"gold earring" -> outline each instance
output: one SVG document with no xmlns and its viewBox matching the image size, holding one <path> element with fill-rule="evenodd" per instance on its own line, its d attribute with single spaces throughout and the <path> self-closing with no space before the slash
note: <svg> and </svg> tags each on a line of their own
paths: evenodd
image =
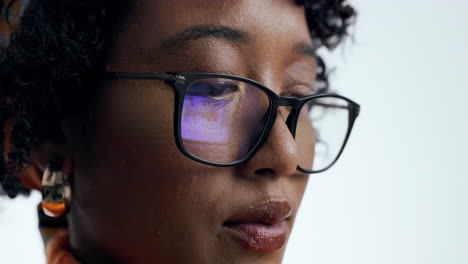
<svg viewBox="0 0 468 264">
<path fill-rule="evenodd" d="M 59 217 L 63 215 L 69 211 L 71 200 L 71 190 L 68 179 L 68 175 L 64 175 L 62 171 L 58 171 L 52 170 L 49 165 L 44 172 L 42 180 L 42 197 L 43 195 L 42 206 L 43 210 L 46 215 L 52 217 Z"/>
</svg>

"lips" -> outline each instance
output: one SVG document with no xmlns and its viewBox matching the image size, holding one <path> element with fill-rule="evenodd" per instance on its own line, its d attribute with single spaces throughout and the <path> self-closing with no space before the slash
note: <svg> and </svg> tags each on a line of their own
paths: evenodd
<svg viewBox="0 0 468 264">
<path fill-rule="evenodd" d="M 292 206 L 285 200 L 269 200 L 253 206 L 231 217 L 224 222 L 223 226 L 228 234 L 243 247 L 249 250 L 267 252 L 273 252 L 281 248 L 285 245 L 287 238 L 289 232 L 287 222 L 292 213 Z"/>
</svg>

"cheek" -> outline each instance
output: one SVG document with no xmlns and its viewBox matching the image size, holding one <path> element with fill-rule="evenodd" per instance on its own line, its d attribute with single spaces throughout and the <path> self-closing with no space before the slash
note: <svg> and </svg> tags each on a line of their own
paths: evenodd
<svg viewBox="0 0 468 264">
<path fill-rule="evenodd" d="M 112 183 L 112 191 L 119 195 L 117 190 L 129 194 L 140 193 L 136 196 L 141 196 L 141 191 L 145 189 L 154 189 L 156 182 L 160 186 L 168 185 L 164 176 L 172 172 L 167 168 L 174 168 L 173 164 L 178 163 L 181 158 L 178 154 L 172 135 L 173 93 L 171 89 L 162 85 L 158 82 L 154 81 L 155 86 L 145 85 L 137 81 L 122 81 L 116 86 L 105 89 L 97 111 L 97 124 L 93 149 L 95 154 L 96 172 L 99 176 Z M 162 195 L 161 189 L 153 195 Z"/>
<path fill-rule="evenodd" d="M 185 157 L 178 151 L 173 134 L 173 90 L 163 85 L 151 87 L 137 82 L 126 81 L 119 85 L 104 89 L 97 111 L 97 124 L 92 147 L 94 170 L 88 173 L 83 173 L 77 177 L 74 191 L 78 196 L 75 202 L 80 210 L 82 219 L 87 219 L 94 230 L 88 231 L 99 241 L 105 241 L 107 247 L 113 248 L 123 259 L 132 258 L 136 255 L 159 254 L 173 254 L 170 248 L 183 248 L 177 244 L 196 239 L 206 239 L 209 218 L 205 219 L 209 213 L 210 201 L 217 199 L 207 190 L 213 189 L 212 184 L 221 185 L 222 177 L 211 177 L 214 181 L 201 176 L 214 173 L 207 168 Z M 154 248 L 167 249 L 155 252 Z M 151 256 L 164 259 L 164 256 Z"/>
</svg>

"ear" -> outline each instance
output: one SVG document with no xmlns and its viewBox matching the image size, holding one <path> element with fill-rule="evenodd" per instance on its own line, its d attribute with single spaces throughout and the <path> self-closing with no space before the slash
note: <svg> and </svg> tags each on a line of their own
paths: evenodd
<svg viewBox="0 0 468 264">
<path fill-rule="evenodd" d="M 16 175 L 24 187 L 33 190 L 41 190 L 42 180 L 42 175 L 45 170 L 52 159 L 58 156 L 63 157 L 62 166 L 62 170 L 64 174 L 69 174 L 72 169 L 72 165 L 71 158 L 64 155 L 63 150 L 62 152 L 60 146 L 50 142 L 45 142 L 31 149 L 29 159 L 31 164 L 27 169 L 23 170 Z M 3 125 L 4 138 L 3 139 L 3 156 L 4 164 L 7 164 L 8 158 L 8 154 L 15 151 L 11 133 L 15 118 L 10 118 L 5 121 Z"/>
</svg>

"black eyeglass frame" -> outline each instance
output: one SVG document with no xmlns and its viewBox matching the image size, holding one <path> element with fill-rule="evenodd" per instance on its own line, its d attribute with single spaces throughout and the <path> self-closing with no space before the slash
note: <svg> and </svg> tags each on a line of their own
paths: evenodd
<svg viewBox="0 0 468 264">
<path fill-rule="evenodd" d="M 278 108 L 282 106 L 292 107 L 286 123 L 294 139 L 295 138 L 297 123 L 301 109 L 307 103 L 313 100 L 321 98 L 338 98 L 348 102 L 349 116 L 347 132 L 340 150 L 334 160 L 326 167 L 322 169 L 314 171 L 303 169 L 298 165 L 297 170 L 309 174 L 319 173 L 325 171 L 334 165 L 341 155 L 347 143 L 356 119 L 360 111 L 360 105 L 350 99 L 334 93 L 323 93 L 300 98 L 280 96 L 265 86 L 253 80 L 243 77 L 234 75 L 217 73 L 191 72 L 170 72 L 166 73 L 148 72 L 104 72 L 104 77 L 108 79 L 159 80 L 165 81 L 168 85 L 172 87 L 175 93 L 174 130 L 176 145 L 182 153 L 191 159 L 204 164 L 221 167 L 226 167 L 238 165 L 247 161 L 255 155 L 267 138 L 276 120 Z M 187 90 L 193 82 L 204 78 L 222 78 L 245 82 L 258 88 L 267 94 L 269 99 L 268 118 L 266 122 L 266 126 L 257 142 L 242 159 L 235 161 L 226 163 L 222 163 L 205 160 L 194 155 L 185 149 L 181 135 L 181 120 L 183 104 Z"/>
</svg>

